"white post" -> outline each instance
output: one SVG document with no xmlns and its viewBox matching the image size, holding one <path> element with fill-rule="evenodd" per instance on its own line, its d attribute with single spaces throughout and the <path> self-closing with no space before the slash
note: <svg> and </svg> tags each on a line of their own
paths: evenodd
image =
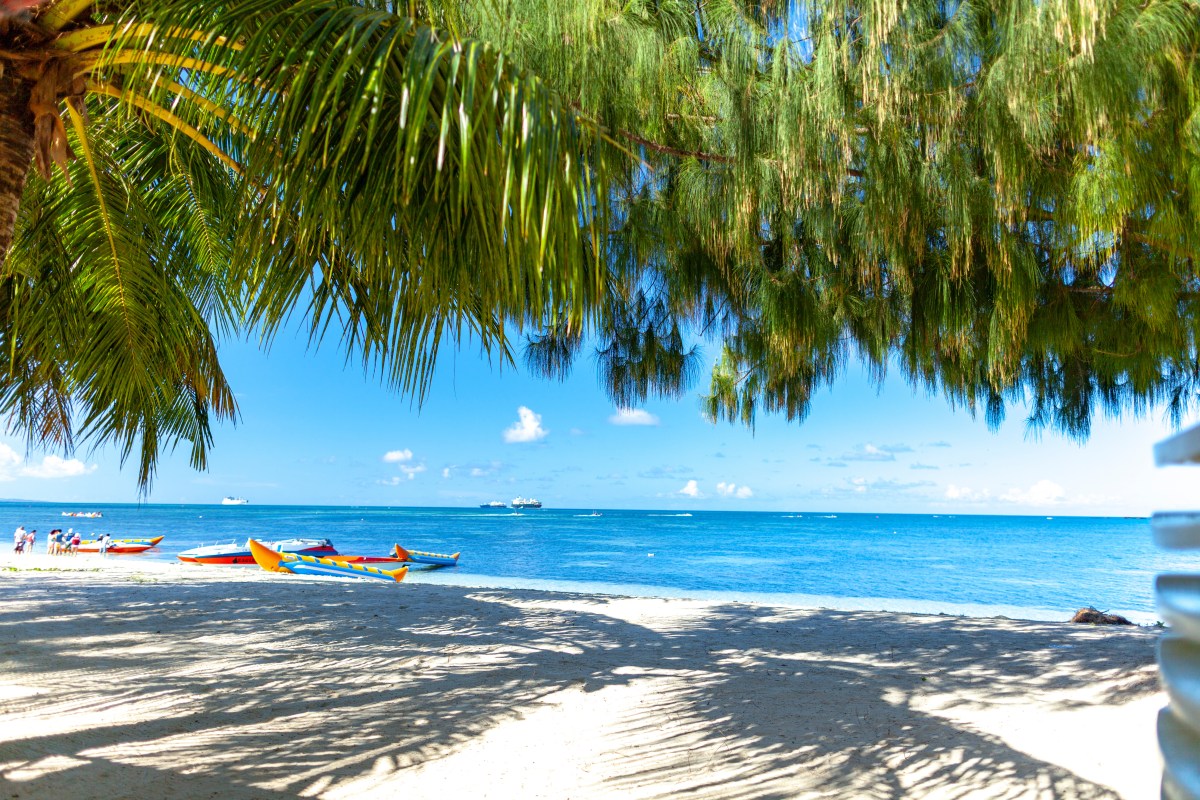
<svg viewBox="0 0 1200 800">
<path fill-rule="evenodd" d="M 1158 738 L 1164 761 L 1162 796 L 1168 800 L 1200 800 L 1200 574 L 1162 574 L 1156 579 L 1156 600 L 1160 613 L 1172 630 L 1160 640 L 1158 657 L 1161 680 L 1169 698 L 1169 705 L 1160 712 L 1158 723 Z M 1155 513 L 1152 526 L 1156 543 L 1166 549 L 1200 549 L 1200 512 Z M 1154 446 L 1157 466 L 1188 464 L 1200 465 L 1200 426 L 1196 426 Z"/>
</svg>

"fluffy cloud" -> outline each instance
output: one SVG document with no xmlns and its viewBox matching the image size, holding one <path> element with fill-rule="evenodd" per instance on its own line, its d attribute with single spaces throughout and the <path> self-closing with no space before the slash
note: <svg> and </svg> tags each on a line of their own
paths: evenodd
<svg viewBox="0 0 1200 800">
<path fill-rule="evenodd" d="M 419 465 L 411 466 L 401 466 L 400 469 L 408 478 L 410 480 L 414 479 L 417 474 L 425 472 L 427 468 L 423 463 Z"/>
<path fill-rule="evenodd" d="M 398 450 L 387 451 L 382 458 L 383 461 L 389 463 L 397 463 L 410 461 L 414 455 L 410 449 L 400 449 Z"/>
<path fill-rule="evenodd" d="M 693 498 L 700 498 L 704 496 L 699 489 L 697 481 L 693 479 L 687 481 L 683 488 L 682 487 L 677 494 Z"/>
<path fill-rule="evenodd" d="M 542 439 L 548 434 L 548 430 L 544 429 L 541 423 L 542 417 L 527 407 L 521 406 L 518 410 L 518 421 L 503 432 L 503 438 L 506 443 L 521 443 L 532 442 Z"/>
<path fill-rule="evenodd" d="M 81 476 L 95 472 L 99 466 L 94 464 L 88 465 L 77 459 L 67 459 L 54 455 L 46 455 L 38 463 L 27 463 L 8 445 L 0 443 L 0 481 L 11 481 L 19 478 L 56 479 Z"/>
<path fill-rule="evenodd" d="M 941 468 L 935 465 L 930 465 L 917 462 L 910 465 L 909 469 L 918 470 L 937 470 Z"/>
<path fill-rule="evenodd" d="M 452 474 L 452 467 L 445 467 L 442 471 L 442 478 L 446 479 L 450 478 Z"/>
<path fill-rule="evenodd" d="M 40 464 L 27 464 L 21 471 L 21 476 L 45 479 L 53 479 L 80 476 L 96 471 L 97 465 L 87 465 L 77 459 L 66 459 L 53 455 L 48 455 L 43 458 Z"/>
<path fill-rule="evenodd" d="M 746 499 L 753 496 L 753 492 L 751 488 L 747 486 L 738 486 L 731 482 L 719 482 L 716 487 L 718 494 L 724 497 L 733 497 L 739 499 Z"/>
<path fill-rule="evenodd" d="M 1049 480 L 1043 479 L 1034 484 L 1026 490 L 1013 488 L 1001 495 L 999 499 L 1006 502 L 1037 507 L 1051 506 L 1062 502 L 1065 498 L 1066 493 L 1063 487 Z"/>
<path fill-rule="evenodd" d="M 977 491 L 965 486 L 957 486 L 954 484 L 949 484 L 944 495 L 947 500 L 951 500 L 965 502 L 982 502 L 990 499 L 990 492 L 986 489 Z"/>
<path fill-rule="evenodd" d="M 657 426 L 661 423 L 658 417 L 642 409 L 626 408 L 620 408 L 608 420 L 610 424 L 621 426 Z"/>
</svg>

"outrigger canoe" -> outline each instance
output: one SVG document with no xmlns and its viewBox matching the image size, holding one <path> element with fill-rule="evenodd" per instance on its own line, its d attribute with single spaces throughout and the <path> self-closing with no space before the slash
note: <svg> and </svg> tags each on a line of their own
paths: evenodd
<svg viewBox="0 0 1200 800">
<path fill-rule="evenodd" d="M 391 563 L 396 564 L 422 564 L 438 566 L 456 566 L 460 553 L 448 554 L 439 554 L 405 549 L 398 544 L 394 546 L 393 555 L 389 556 L 366 556 L 337 554 L 324 556 L 325 558 L 346 563 L 369 564 Z"/>
<path fill-rule="evenodd" d="M 179 553 L 176 558 L 187 563 L 195 563 L 211 565 L 250 564 L 255 563 L 248 541 L 245 545 L 231 544 L 223 544 L 198 547 Z M 329 539 L 310 539 L 294 538 L 273 542 L 259 542 L 259 544 L 279 552 L 285 552 L 309 555 L 326 556 L 336 555 L 337 551 Z"/>
<path fill-rule="evenodd" d="M 249 546 L 256 563 L 265 570 L 298 574 L 361 578 L 372 578 L 388 581 L 401 582 L 408 573 L 408 565 L 394 570 L 381 569 L 358 563 L 349 563 L 341 560 L 281 552 L 273 550 L 250 538 Z"/>
<path fill-rule="evenodd" d="M 127 554 L 140 553 L 155 547 L 166 537 L 164 536 L 147 538 L 111 539 L 106 552 L 110 554 Z M 100 547 L 98 540 L 82 540 L 77 550 L 78 552 L 91 553 L 99 553 Z"/>
</svg>

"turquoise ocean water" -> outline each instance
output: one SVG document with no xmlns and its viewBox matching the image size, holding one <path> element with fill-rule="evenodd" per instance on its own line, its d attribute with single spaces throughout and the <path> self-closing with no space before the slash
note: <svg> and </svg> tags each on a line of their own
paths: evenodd
<svg viewBox="0 0 1200 800">
<path fill-rule="evenodd" d="M 18 523 L 39 530 L 38 550 L 42 552 L 48 529 L 74 527 L 89 536 L 104 531 L 119 537 L 167 534 L 157 551 L 124 559 L 173 560 L 177 552 L 203 544 L 296 536 L 329 536 L 342 553 L 383 554 L 396 542 L 411 549 L 462 553 L 459 567 L 411 574 L 408 581 L 595 592 L 629 595 L 756 601 L 800 606 L 1062 619 L 1084 604 L 1115 611 L 1144 623 L 1154 621 L 1153 576 L 1157 571 L 1200 570 L 1200 556 L 1170 554 L 1154 548 L 1147 519 L 999 516 L 640 511 L 592 509 L 486 510 L 475 508 L 425 508 L 166 505 L 67 505 L 0 502 L 0 513 L 11 532 Z M 66 518 L 61 511 L 102 511 L 102 519 Z M 238 569 L 242 567 L 182 566 L 187 569 Z"/>
</svg>

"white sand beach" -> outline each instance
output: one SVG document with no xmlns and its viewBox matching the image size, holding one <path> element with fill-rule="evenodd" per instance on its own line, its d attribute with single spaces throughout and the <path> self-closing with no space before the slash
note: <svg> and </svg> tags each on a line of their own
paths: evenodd
<svg viewBox="0 0 1200 800">
<path fill-rule="evenodd" d="M 1157 798 L 1158 763 L 1153 718 L 1163 704 L 1152 662 L 1157 631 L 1008 620 L 782 608 L 745 604 L 299 578 L 240 568 L 210 568 L 84 556 L 0 558 L 0 787 L 6 800 L 111 798 L 594 798 Z"/>
</svg>

